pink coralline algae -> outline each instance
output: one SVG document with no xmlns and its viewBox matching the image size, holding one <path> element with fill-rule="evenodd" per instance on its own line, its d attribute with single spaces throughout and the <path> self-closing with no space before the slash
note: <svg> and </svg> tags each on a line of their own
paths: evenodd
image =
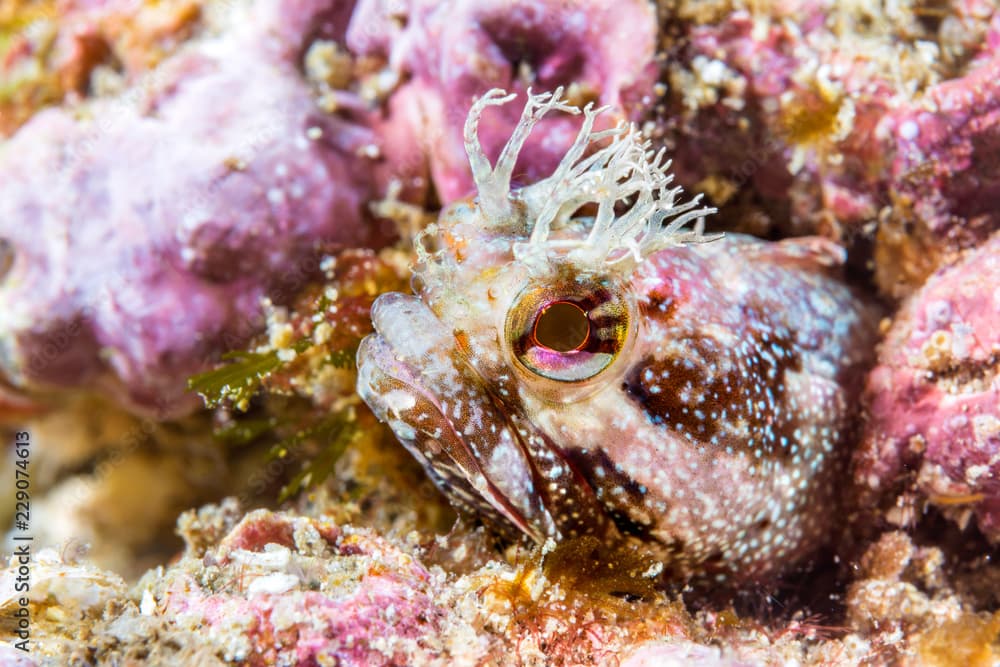
<svg viewBox="0 0 1000 667">
<path fill-rule="evenodd" d="M 784 3 L 749 10 L 719 11 L 690 4 L 676 17 L 686 37 L 677 41 L 667 66 L 669 94 L 663 120 L 667 141 L 676 144 L 675 165 L 682 182 L 702 185 L 718 203 L 727 203 L 732 224 L 757 231 L 774 227 L 786 233 L 820 232 L 847 243 L 871 236 L 877 222 L 875 272 L 880 289 L 896 297 L 910 292 L 955 250 L 973 246 L 1000 226 L 996 205 L 1000 191 L 993 158 L 1000 140 L 997 83 L 1000 66 L 1000 16 L 991 2 L 967 0 L 952 4 L 931 22 L 914 8 L 892 11 L 811 1 Z"/>
<path fill-rule="evenodd" d="M 205 368 L 222 351 L 238 346 L 261 327 L 261 298 L 287 301 L 319 265 L 322 246 L 371 244 L 379 237 L 366 208 L 376 191 L 370 153 L 376 135 L 366 123 L 355 121 L 349 108 L 336 115 L 321 113 L 298 67 L 305 38 L 323 22 L 328 2 L 282 3 L 259 1 L 220 36 L 204 38 L 179 51 L 122 96 L 96 99 L 82 108 L 42 110 L 0 149 L 0 236 L 11 260 L 0 267 L 0 367 L 12 383 L 29 388 L 102 386 L 130 406 L 164 416 L 180 414 L 197 404 L 197 397 L 185 394 L 185 377 Z"/>
<path fill-rule="evenodd" d="M 0 649 L 0 666 L 5 667 L 37 667 L 37 663 L 30 658 L 26 653 L 10 646 L 2 646 Z"/>
<path fill-rule="evenodd" d="M 567 2 L 541 2 L 494 0 L 475 2 L 470 0 L 385 2 L 378 0 L 361 0 L 347 32 L 347 44 L 355 53 L 387 59 L 389 77 L 406 79 L 393 96 L 406 101 L 412 112 L 407 119 L 413 140 L 421 143 L 429 158 L 432 174 L 440 199 L 446 203 L 469 194 L 474 186 L 465 156 L 462 128 L 467 110 L 474 99 L 495 86 L 523 94 L 531 86 L 537 93 L 566 85 L 570 99 L 581 105 L 587 101 L 610 106 L 618 113 L 635 114 L 648 101 L 655 77 L 656 16 L 651 4 L 635 0 L 613 3 L 591 0 Z M 549 174 L 574 138 L 580 122 L 577 117 L 546 118 L 525 148 L 516 176 L 526 183 Z M 481 126 L 482 141 L 488 155 L 495 159 L 517 121 L 519 112 L 511 107 L 485 117 Z"/>
<path fill-rule="evenodd" d="M 753 618 L 739 618 L 733 610 L 690 613 L 683 604 L 647 590 L 639 601 L 593 590 L 608 573 L 618 586 L 626 582 L 606 562 L 584 582 L 573 571 L 588 551 L 519 553 L 517 566 L 488 558 L 484 533 L 459 527 L 448 537 L 430 538 L 416 531 L 400 537 L 332 522 L 325 499 L 317 497 L 308 514 L 259 510 L 246 513 L 232 500 L 183 514 L 177 524 L 187 546 L 183 554 L 129 586 L 117 575 L 77 560 L 73 552 L 42 549 L 31 560 L 33 583 L 28 606 L 32 620 L 31 658 L 18 661 L 19 652 L 0 650 L 0 665 L 32 665 L 99 664 L 298 666 L 332 665 L 524 665 L 633 667 L 694 664 L 723 667 L 787 664 L 893 664 L 919 653 L 923 664 L 939 664 L 934 654 L 971 656 L 961 664 L 993 664 L 1000 614 L 972 614 L 948 581 L 940 549 L 914 546 L 903 532 L 885 535 L 860 561 L 859 580 L 851 587 L 841 636 L 824 638 L 825 630 L 806 619 L 774 620 L 769 629 Z M 12 585 L 18 566 L 16 557 L 0 573 L 0 614 L 10 617 L 20 603 Z M 901 627 L 915 630 L 901 638 Z"/>
<path fill-rule="evenodd" d="M 218 545 L 208 550 L 202 557 L 216 575 L 199 579 L 174 571 L 157 592 L 157 613 L 174 620 L 182 627 L 199 627 L 214 639 L 225 659 L 247 665 L 294 664 L 386 665 L 409 663 L 421 657 L 448 653 L 434 638 L 441 634 L 446 612 L 436 606 L 432 596 L 431 573 L 413 558 L 372 533 L 347 529 L 319 521 L 259 511 L 247 515 Z M 476 655 L 478 642 L 470 638 L 469 655 Z"/>
<path fill-rule="evenodd" d="M 973 516 L 984 535 L 995 543 L 1000 541 L 1000 388 L 1000 331 L 997 326 L 1000 298 L 1000 235 L 996 235 L 956 265 L 940 270 L 903 305 L 883 342 L 877 367 L 870 374 L 866 390 L 870 416 L 862 444 L 855 460 L 855 478 L 869 506 L 882 495 L 892 504 L 890 493 L 917 494 L 917 513 L 926 501 L 963 525 Z M 904 512 L 909 503 L 897 502 L 887 518 L 904 524 L 915 517 Z"/>
<path fill-rule="evenodd" d="M 999 11 L 995 16 L 982 53 L 972 64 L 967 76 L 941 83 L 928 90 L 923 100 L 891 113 L 884 121 L 884 127 L 894 144 L 890 194 L 899 208 L 895 217 L 897 231 L 890 226 L 881 234 L 879 247 L 886 249 L 885 256 L 876 259 L 880 281 L 887 284 L 896 271 L 909 271 L 899 278 L 913 282 L 934 266 L 933 260 L 948 249 L 972 247 L 1000 227 L 1000 172 L 997 168 L 997 157 L 1000 153 L 1000 15 Z M 929 254 L 933 262 L 924 261 L 911 268 L 921 253 Z M 893 267 L 893 260 L 901 262 L 903 266 Z"/>
<path fill-rule="evenodd" d="M 666 642 L 649 642 L 639 647 L 632 652 L 620 663 L 620 667 L 682 667 L 695 664 L 705 667 L 756 667 L 767 663 L 762 660 L 745 660 L 730 656 L 722 649 L 684 641 Z"/>
</svg>

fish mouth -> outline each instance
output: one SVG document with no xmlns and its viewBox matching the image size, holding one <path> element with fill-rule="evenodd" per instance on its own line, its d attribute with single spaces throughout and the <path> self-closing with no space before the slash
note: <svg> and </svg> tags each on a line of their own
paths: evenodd
<svg viewBox="0 0 1000 667">
<path fill-rule="evenodd" d="M 538 542 L 558 533 L 536 487 L 536 474 L 504 414 L 484 390 L 480 379 L 457 352 L 454 335 L 418 297 L 391 292 L 378 298 L 371 309 L 375 332 L 362 340 L 357 353 L 359 395 L 421 464 L 438 487 L 460 508 L 481 516 L 501 532 L 513 538 L 523 533 Z"/>
</svg>

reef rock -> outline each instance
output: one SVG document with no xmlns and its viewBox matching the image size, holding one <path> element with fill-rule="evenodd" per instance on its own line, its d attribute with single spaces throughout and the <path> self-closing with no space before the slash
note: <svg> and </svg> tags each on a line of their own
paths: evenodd
<svg viewBox="0 0 1000 667">
<path fill-rule="evenodd" d="M 801 234 L 817 232 L 863 251 L 860 257 L 868 260 L 874 243 L 874 268 L 880 290 L 893 298 L 907 295 L 957 251 L 983 241 L 1000 223 L 997 213 L 998 182 L 994 166 L 998 143 L 997 85 L 1000 16 L 993 3 L 973 0 L 951 3 L 939 14 L 923 14 L 918 6 L 905 3 L 879 9 L 864 5 L 804 0 L 733 9 L 726 3 L 681 2 L 668 16 L 669 28 L 665 33 L 667 96 L 659 109 L 664 140 L 674 148 L 675 168 L 681 182 L 707 192 L 733 227 L 757 233 Z"/>
<path fill-rule="evenodd" d="M 899 523 L 910 523 L 918 517 L 898 514 L 910 503 L 902 502 L 908 494 L 936 506 L 963 525 L 974 516 L 982 533 L 994 543 L 1000 542 L 1000 449 L 1000 334 L 997 324 L 1000 302 L 1000 234 L 996 234 L 954 266 L 939 270 L 899 311 L 882 344 L 878 363 L 868 378 L 866 392 L 870 415 L 854 467 L 854 477 L 862 492 L 864 506 L 882 497 L 890 501 L 898 494 L 904 494 L 889 517 Z"/>
<path fill-rule="evenodd" d="M 262 327 L 261 299 L 286 303 L 318 268 L 324 247 L 375 244 L 380 236 L 366 209 L 377 188 L 370 164 L 377 147 L 368 120 L 345 108 L 335 115 L 320 112 L 298 60 L 328 4 L 319 2 L 279 3 L 268 0 L 254 4 L 223 33 L 192 42 L 120 96 L 96 99 L 81 107 L 43 110 L 0 147 L 0 235 L 5 262 L 0 263 L 0 368 L 12 384 L 28 389 L 102 386 L 126 404 L 162 418 L 181 414 L 198 403 L 186 390 L 185 379 L 246 340 Z"/>
<path fill-rule="evenodd" d="M 467 163 L 462 129 L 470 104 L 486 91 L 497 87 L 523 94 L 529 86 L 542 93 L 566 85 L 569 99 L 580 106 L 591 100 L 629 117 L 648 104 L 655 76 L 656 16 L 652 5 L 636 0 L 614 3 L 586 0 L 574 2 L 489 0 L 485 2 L 468 0 L 384 2 L 377 0 L 360 1 L 347 31 L 347 44 L 356 54 L 381 58 L 388 62 L 387 77 L 407 81 L 393 94 L 409 101 L 411 112 L 407 119 L 411 140 L 420 142 L 429 158 L 432 176 L 441 201 L 447 203 L 471 193 L 474 184 Z M 550 173 L 572 142 L 580 125 L 579 117 L 546 118 L 526 144 L 516 177 L 530 183 Z M 487 154 L 495 159 L 520 117 L 516 109 L 505 108 L 484 118 L 479 132 Z"/>
</svg>

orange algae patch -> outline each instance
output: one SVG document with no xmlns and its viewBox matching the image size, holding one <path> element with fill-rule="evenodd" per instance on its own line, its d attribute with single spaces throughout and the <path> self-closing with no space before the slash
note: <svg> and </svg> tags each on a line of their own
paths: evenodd
<svg viewBox="0 0 1000 667">
<path fill-rule="evenodd" d="M 652 600 L 656 594 L 654 579 L 644 575 L 657 565 L 651 557 L 639 551 L 632 550 L 625 546 L 609 545 L 592 536 L 583 536 L 560 543 L 545 559 L 544 570 L 549 579 L 562 583 L 568 590 L 575 591 L 602 601 L 611 608 L 621 608 L 624 600 Z"/>
<path fill-rule="evenodd" d="M 785 111 L 782 119 L 782 128 L 788 141 L 797 144 L 817 144 L 836 134 L 838 114 L 840 110 L 840 99 L 823 91 L 817 91 L 805 99 L 797 100 L 790 105 Z"/>
<path fill-rule="evenodd" d="M 698 634 L 696 623 L 680 600 L 671 600 L 655 588 L 656 576 L 650 576 L 651 559 L 626 545 L 606 544 L 591 535 L 564 541 L 549 547 L 537 547 L 527 554 L 519 548 L 513 556 L 518 562 L 509 576 L 502 571 L 479 575 L 484 581 L 478 592 L 484 608 L 493 609 L 495 618 L 501 619 L 495 630 L 512 644 L 518 657 L 516 664 L 534 664 L 528 656 L 545 654 L 546 664 L 561 665 L 594 664 L 615 664 L 622 649 L 648 640 L 673 638 L 688 639 Z"/>
<path fill-rule="evenodd" d="M 925 222 L 921 220 L 914 209 L 914 203 L 909 196 L 890 193 L 892 205 L 890 214 L 880 219 L 875 238 L 874 254 L 875 278 L 881 292 L 898 299 L 911 293 L 924 282 L 943 261 L 941 246 L 935 243 Z"/>
<path fill-rule="evenodd" d="M 928 497 L 928 503 L 940 506 L 956 506 L 977 504 L 985 499 L 985 494 L 981 493 L 968 493 L 966 494 L 933 494 Z"/>
<path fill-rule="evenodd" d="M 29 118 L 34 111 L 44 106 L 58 102 L 63 96 L 56 73 L 41 66 L 37 52 L 38 48 L 51 49 L 55 37 L 52 30 L 38 37 L 39 44 L 33 44 L 22 35 L 34 22 L 41 22 L 54 16 L 54 5 L 53 1 L 11 0 L 0 4 L 0 83 L 0 137 L 10 133 Z M 23 61 L 26 65 L 18 66 Z"/>
<path fill-rule="evenodd" d="M 957 619 L 944 623 L 921 634 L 917 642 L 917 650 L 922 664 L 937 667 L 985 667 L 995 664 L 1000 657 L 1000 611 L 990 615 L 979 615 L 968 613 Z"/>
</svg>

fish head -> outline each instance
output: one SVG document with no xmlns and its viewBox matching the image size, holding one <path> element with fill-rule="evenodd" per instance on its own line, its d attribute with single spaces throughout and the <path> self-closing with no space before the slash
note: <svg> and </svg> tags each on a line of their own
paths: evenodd
<svg viewBox="0 0 1000 667">
<path fill-rule="evenodd" d="M 539 542 L 585 535 L 609 536 L 621 532 L 615 522 L 615 500 L 599 498 L 577 446 L 572 456 L 565 441 L 579 442 L 581 434 L 598 444 L 622 438 L 613 423 L 595 423 L 588 406 L 618 404 L 622 398 L 622 380 L 634 367 L 645 316 L 641 307 L 642 265 L 655 252 L 709 239 L 702 231 L 702 218 L 712 210 L 698 207 L 698 199 L 679 204 L 661 153 L 652 154 L 648 142 L 630 125 L 594 132 L 594 120 L 603 109 L 584 108 L 581 132 L 552 176 L 522 189 L 510 186 L 518 150 L 536 121 L 549 112 L 580 113 L 555 94 L 530 95 L 519 125 L 494 166 L 486 159 L 476 137 L 479 117 L 489 106 L 508 102 L 512 97 L 494 89 L 473 105 L 465 130 L 466 145 L 477 187 L 476 196 L 451 204 L 417 239 L 412 295 L 389 293 L 378 298 L 371 311 L 375 330 L 359 347 L 359 393 L 456 505 L 481 515 L 502 532 L 526 535 Z M 641 407 L 625 406 L 636 411 L 634 423 L 643 420 Z"/>
</svg>

